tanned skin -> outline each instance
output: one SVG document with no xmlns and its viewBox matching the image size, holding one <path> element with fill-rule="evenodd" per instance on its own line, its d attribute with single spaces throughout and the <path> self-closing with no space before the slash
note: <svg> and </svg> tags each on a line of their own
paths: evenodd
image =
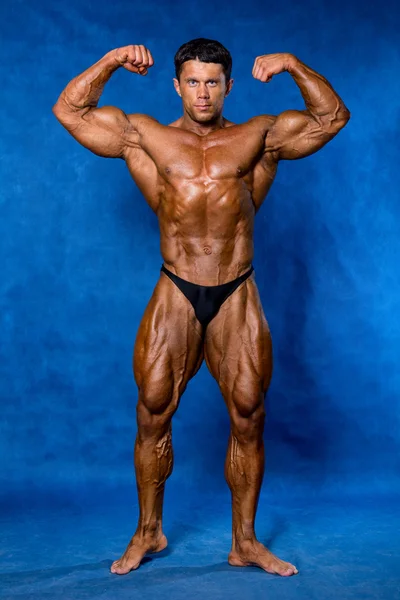
<svg viewBox="0 0 400 600">
<path fill-rule="evenodd" d="M 288 53 L 259 56 L 254 62 L 253 77 L 265 83 L 281 72 L 288 71 L 298 86 L 305 103 L 305 110 L 286 110 L 279 115 L 262 115 L 236 125 L 222 117 L 224 100 L 232 88 L 233 80 L 226 81 L 222 65 L 191 60 L 184 62 L 179 80 L 174 79 L 175 88 L 183 102 L 183 116 L 166 127 L 146 114 L 127 114 L 112 106 L 97 107 L 104 85 L 119 67 L 145 76 L 154 62 L 149 50 L 142 45 L 131 45 L 113 50 L 67 85 L 53 109 L 57 118 L 76 140 L 99 156 L 123 158 L 134 180 L 159 220 L 162 256 L 166 267 L 175 274 L 194 283 L 214 286 L 233 280 L 246 272 L 252 264 L 254 217 L 262 204 L 274 179 L 279 159 L 300 159 L 319 150 L 341 130 L 350 118 L 349 111 L 325 78 Z M 288 576 L 298 573 L 296 567 L 276 557 L 256 539 L 254 524 L 264 470 L 264 399 L 271 379 L 273 359 L 270 332 L 263 310 L 253 272 L 226 301 L 205 331 L 196 318 L 192 304 L 162 271 L 139 327 L 134 349 L 133 368 L 138 391 L 137 418 L 138 429 L 134 456 L 140 511 L 137 528 L 124 554 L 110 567 L 113 573 L 123 574 L 138 568 L 145 553 L 162 551 L 168 544 L 162 529 L 164 486 L 173 469 L 171 420 L 188 383 L 204 360 L 219 386 L 230 416 L 231 430 L 224 474 L 232 494 L 232 547 L 227 561 L 236 566 L 256 565 L 268 572 Z"/>
</svg>

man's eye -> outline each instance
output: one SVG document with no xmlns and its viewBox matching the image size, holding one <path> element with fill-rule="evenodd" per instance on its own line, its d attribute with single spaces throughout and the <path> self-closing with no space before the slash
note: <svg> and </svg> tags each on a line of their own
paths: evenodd
<svg viewBox="0 0 400 600">
<path fill-rule="evenodd" d="M 189 85 L 194 85 L 196 83 L 195 80 L 189 80 Z"/>
</svg>

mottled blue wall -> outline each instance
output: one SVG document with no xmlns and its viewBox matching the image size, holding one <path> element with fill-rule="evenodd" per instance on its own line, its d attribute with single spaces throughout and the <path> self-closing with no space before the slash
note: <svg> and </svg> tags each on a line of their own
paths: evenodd
<svg viewBox="0 0 400 600">
<path fill-rule="evenodd" d="M 398 484 L 399 460 L 399 214 L 399 11 L 394 2 L 363 5 L 315 1 L 223 3 L 93 2 L 19 2 L 10 3 L 1 20 L 2 38 L 0 135 L 1 153 L 0 247 L 1 255 L 1 494 L 20 489 L 35 492 L 95 485 L 106 488 L 133 481 L 132 455 L 137 394 L 131 371 L 131 354 L 139 322 L 157 280 L 161 263 L 157 220 L 133 184 L 123 161 L 99 158 L 82 147 L 58 124 L 50 109 L 67 82 L 114 47 L 140 42 L 151 48 L 156 64 L 145 79 L 119 70 L 107 85 L 100 104 L 115 104 L 127 112 L 145 112 L 168 124 L 180 115 L 180 101 L 172 86 L 174 52 L 184 41 L 201 36 L 219 39 L 233 54 L 234 89 L 226 102 L 226 118 L 240 122 L 254 115 L 304 107 L 299 90 L 286 72 L 265 86 L 252 78 L 251 71 L 256 55 L 289 51 L 326 77 L 348 105 L 353 117 L 345 129 L 320 152 L 303 160 L 281 162 L 270 194 L 257 217 L 255 243 L 255 274 L 275 345 L 275 371 L 268 399 L 267 452 L 268 490 L 296 492 L 329 489 L 387 489 Z M 219 390 L 204 366 L 188 387 L 174 421 L 175 471 L 173 478 L 178 489 L 221 488 L 229 422 Z"/>
</svg>

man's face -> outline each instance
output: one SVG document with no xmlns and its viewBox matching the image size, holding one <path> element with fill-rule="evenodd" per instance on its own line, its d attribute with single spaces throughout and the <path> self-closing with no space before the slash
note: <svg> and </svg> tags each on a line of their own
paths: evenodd
<svg viewBox="0 0 400 600">
<path fill-rule="evenodd" d="M 230 91 L 233 83 L 232 79 L 226 83 L 222 65 L 214 63 L 205 63 L 198 60 L 191 60 L 183 63 L 179 81 L 174 78 L 174 85 L 177 92 L 182 98 L 185 112 L 189 115 L 192 120 L 199 123 L 206 123 L 214 120 L 221 115 L 225 98 Z"/>
</svg>

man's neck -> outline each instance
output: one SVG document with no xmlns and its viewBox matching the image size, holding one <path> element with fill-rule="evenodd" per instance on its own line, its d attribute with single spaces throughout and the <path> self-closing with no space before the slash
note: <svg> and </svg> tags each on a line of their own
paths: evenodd
<svg viewBox="0 0 400 600">
<path fill-rule="evenodd" d="M 225 127 L 226 119 L 221 115 L 216 119 L 210 122 L 202 123 L 197 122 L 190 118 L 190 115 L 184 114 L 178 121 L 179 125 L 178 126 L 184 130 L 191 131 L 197 134 L 197 135 L 204 136 L 214 131 L 216 131 Z"/>
</svg>

